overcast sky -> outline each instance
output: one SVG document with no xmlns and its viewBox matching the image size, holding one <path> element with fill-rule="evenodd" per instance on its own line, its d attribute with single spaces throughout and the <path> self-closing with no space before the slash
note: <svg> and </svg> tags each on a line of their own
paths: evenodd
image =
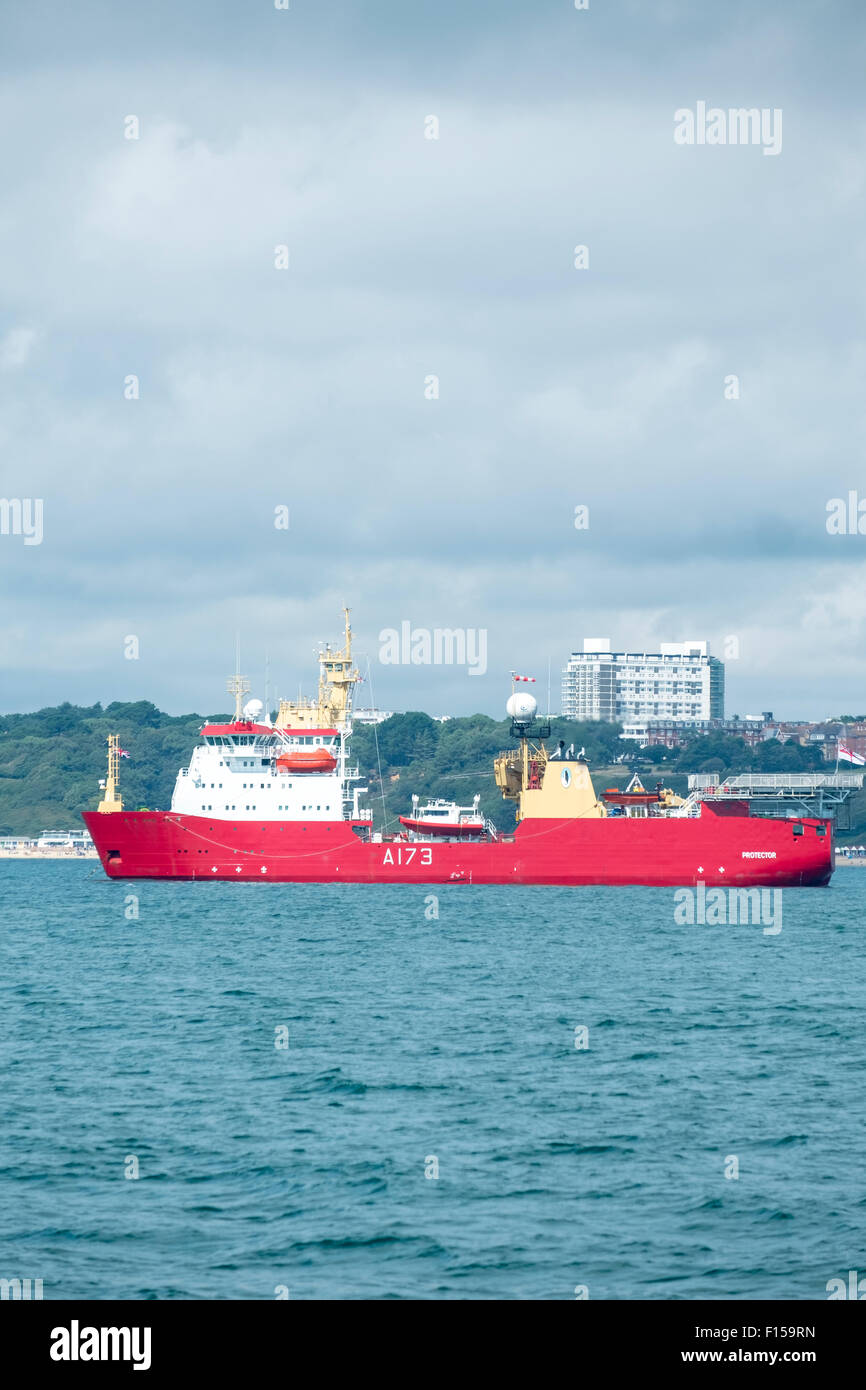
<svg viewBox="0 0 866 1390">
<path fill-rule="evenodd" d="M 80 0 L 72 7 L 7 0 L 0 10 L 0 173 L 0 497 L 43 500 L 42 544 L 0 534 L 0 709 L 146 698 L 173 712 L 222 710 L 239 630 L 243 665 L 261 695 L 266 649 L 279 694 L 309 685 L 316 639 L 340 635 L 342 603 L 351 604 L 361 667 L 372 666 L 361 702 L 436 713 L 501 712 L 512 667 L 547 681 L 585 636 L 609 636 L 617 650 L 704 637 L 718 656 L 735 636 L 741 655 L 727 664 L 728 712 L 812 716 L 865 709 L 866 535 L 828 535 L 826 503 L 855 489 L 864 499 L 864 261 L 866 7 L 857 0 L 595 0 L 582 12 L 569 0 L 293 0 L 287 12 L 267 0 Z M 379 663 L 380 631 L 403 623 L 487 631 L 487 671 Z M 782 147 L 674 143 L 674 111 L 698 106 L 782 110 Z M 589 529 L 574 529 L 575 506 L 589 507 Z M 589 268 L 575 269 L 575 245 L 589 247 Z M 274 527 L 276 507 L 290 508 L 289 530 Z M 139 660 L 124 659 L 127 636 L 139 638 Z M 140 398 L 124 398 L 128 376 L 139 377 Z M 289 246 L 289 269 L 274 267 L 279 245 Z M 437 376 L 439 399 L 425 398 L 425 379 Z M 724 397 L 734 374 L 740 399 Z"/>
</svg>

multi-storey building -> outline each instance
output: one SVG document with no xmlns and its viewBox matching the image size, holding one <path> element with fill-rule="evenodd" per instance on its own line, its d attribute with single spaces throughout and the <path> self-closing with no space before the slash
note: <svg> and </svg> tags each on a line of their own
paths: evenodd
<svg viewBox="0 0 866 1390">
<path fill-rule="evenodd" d="M 611 652 L 609 639 L 584 639 L 583 652 L 573 652 L 563 672 L 562 689 L 562 714 L 568 718 L 640 724 L 652 719 L 671 721 L 699 721 L 724 718 L 724 664 L 710 655 L 707 642 L 661 643 L 658 652 Z"/>
</svg>

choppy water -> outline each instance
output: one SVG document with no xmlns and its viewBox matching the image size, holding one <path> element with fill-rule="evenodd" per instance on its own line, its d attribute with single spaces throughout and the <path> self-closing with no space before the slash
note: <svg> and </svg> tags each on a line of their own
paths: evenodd
<svg viewBox="0 0 866 1390">
<path fill-rule="evenodd" d="M 672 889 L 440 888 L 438 920 L 425 917 L 425 890 L 393 888 L 107 882 L 91 862 L 0 863 L 2 1150 L 0 1154 L 0 1277 L 43 1278 L 45 1298 L 273 1298 L 280 1284 L 295 1298 L 571 1298 L 585 1284 L 591 1298 L 824 1298 L 827 1279 L 866 1268 L 864 993 L 866 872 L 842 868 L 828 890 L 784 890 L 783 930 L 676 925 Z M 129 893 L 139 896 L 139 919 L 125 917 Z M 589 1048 L 575 1048 L 577 1026 L 589 1027 Z M 730 1155 L 739 1159 L 739 1179 L 723 1175 Z M 278 1028 L 288 1027 L 288 1049 L 275 1049 Z M 133 1155 L 141 1176 L 123 1176 Z"/>
</svg>

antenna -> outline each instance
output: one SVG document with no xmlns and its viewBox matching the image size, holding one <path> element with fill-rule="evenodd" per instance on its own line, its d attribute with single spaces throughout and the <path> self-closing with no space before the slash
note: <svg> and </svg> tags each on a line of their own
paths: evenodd
<svg viewBox="0 0 866 1390">
<path fill-rule="evenodd" d="M 227 691 L 235 696 L 235 722 L 242 722 L 243 717 L 242 704 L 244 695 L 249 693 L 251 689 L 250 683 L 247 677 L 237 674 L 227 680 Z"/>
<path fill-rule="evenodd" d="M 243 714 L 242 710 L 243 696 L 250 692 L 251 687 L 248 677 L 240 675 L 240 642 L 239 633 L 236 631 L 236 651 L 235 674 L 227 680 L 227 691 L 235 696 L 235 722 L 242 722 Z"/>
</svg>

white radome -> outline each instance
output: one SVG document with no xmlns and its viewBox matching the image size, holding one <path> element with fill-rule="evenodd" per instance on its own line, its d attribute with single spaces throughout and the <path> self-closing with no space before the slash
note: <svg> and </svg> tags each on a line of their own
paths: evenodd
<svg viewBox="0 0 866 1390">
<path fill-rule="evenodd" d="M 254 722 L 259 720 L 264 710 L 264 706 L 262 701 L 258 699 L 251 699 L 245 705 L 243 711 L 245 719 Z"/>
<path fill-rule="evenodd" d="M 517 723 L 528 723 L 534 718 L 537 710 L 537 700 L 529 693 L 517 692 L 511 695 L 506 704 L 506 713 Z"/>
</svg>

